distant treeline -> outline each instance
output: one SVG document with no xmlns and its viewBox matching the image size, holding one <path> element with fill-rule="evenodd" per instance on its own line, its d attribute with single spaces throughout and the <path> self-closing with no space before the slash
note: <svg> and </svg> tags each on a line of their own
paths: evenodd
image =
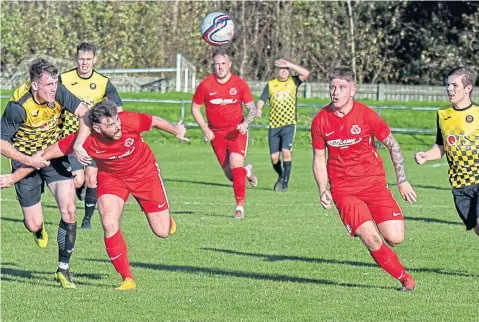
<svg viewBox="0 0 479 322">
<path fill-rule="evenodd" d="M 387 2 L 343 1 L 339 2 L 293 1 L 176 1 L 155 2 L 147 1 L 129 2 L 55 2 L 51 1 L 1 2 L 1 67 L 3 75 L 15 72 L 15 68 L 32 55 L 43 55 L 60 59 L 69 59 L 73 62 L 76 44 L 83 41 L 91 42 L 100 49 L 97 68 L 174 67 L 177 52 L 181 53 L 198 68 L 200 78 L 211 71 L 211 48 L 202 41 L 199 30 L 200 21 L 208 12 L 223 11 L 232 16 L 235 24 L 235 38 L 229 46 L 233 50 L 234 70 L 248 80 L 264 80 L 274 75 L 274 59 L 285 57 L 310 69 L 312 81 L 326 81 L 327 71 L 340 64 L 354 65 L 361 83 L 384 83 L 443 84 L 443 78 L 448 69 L 456 65 L 467 64 L 479 68 L 479 2 L 439 2 L 393 1 Z"/>
</svg>

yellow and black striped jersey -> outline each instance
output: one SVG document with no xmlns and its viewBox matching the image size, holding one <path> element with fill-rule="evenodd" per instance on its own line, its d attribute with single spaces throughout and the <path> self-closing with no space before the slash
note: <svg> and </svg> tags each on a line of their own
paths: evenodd
<svg viewBox="0 0 479 322">
<path fill-rule="evenodd" d="M 116 89 L 107 77 L 95 71 L 94 70 L 89 78 L 83 78 L 78 75 L 76 68 L 60 74 L 59 80 L 72 93 L 83 101 L 90 107 L 102 100 L 105 97 L 114 102 L 118 106 L 122 106 L 122 102 Z M 79 121 L 77 117 L 65 110 L 63 117 L 63 136 L 66 136 L 78 130 Z"/>
<path fill-rule="evenodd" d="M 1 139 L 9 142 L 19 151 L 28 155 L 32 155 L 39 151 L 46 149 L 50 145 L 56 143 L 61 137 L 62 133 L 61 124 L 61 115 L 64 108 L 74 114 L 81 101 L 67 90 L 62 84 L 58 84 L 55 100 L 54 102 L 40 104 L 36 102 L 30 90 L 30 83 L 25 83 L 14 91 L 14 93 L 7 105 L 1 120 Z"/>
<path fill-rule="evenodd" d="M 270 80 L 264 89 L 260 98 L 261 100 L 265 102 L 269 99 L 271 107 L 269 115 L 269 126 L 272 128 L 277 128 L 286 125 L 297 123 L 297 94 L 298 88 L 302 82 L 298 76 L 292 76 L 285 81 L 281 81 L 277 78 Z"/>
<path fill-rule="evenodd" d="M 444 150 L 449 164 L 449 180 L 453 188 L 459 188 L 479 183 L 479 105 L 472 103 L 468 108 L 460 110 L 455 108 L 451 105 L 440 108 L 437 114 L 437 129 L 436 144 L 444 146 Z"/>
</svg>

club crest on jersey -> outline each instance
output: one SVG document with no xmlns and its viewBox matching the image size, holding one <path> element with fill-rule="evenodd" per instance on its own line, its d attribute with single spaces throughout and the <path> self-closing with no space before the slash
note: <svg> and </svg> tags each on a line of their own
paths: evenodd
<svg viewBox="0 0 479 322">
<path fill-rule="evenodd" d="M 91 89 L 95 89 L 96 88 L 96 84 L 95 83 L 91 83 L 90 86 Z"/>
<path fill-rule="evenodd" d="M 229 90 L 229 94 L 232 95 L 236 95 L 237 93 L 237 92 L 236 88 L 232 88 Z"/>
<path fill-rule="evenodd" d="M 124 147 L 129 147 L 133 145 L 134 141 L 134 139 L 133 138 L 130 138 L 126 139 L 124 145 L 126 146 Z"/>
<path fill-rule="evenodd" d="M 474 119 L 472 115 L 467 115 L 466 118 L 466 122 L 468 123 L 472 123 Z"/>
<path fill-rule="evenodd" d="M 55 108 L 55 103 L 53 102 L 49 102 L 48 101 L 47 106 L 52 109 Z"/>
<path fill-rule="evenodd" d="M 447 137 L 447 141 L 449 145 L 455 145 L 456 143 L 456 136 L 454 135 L 450 135 Z"/>
<path fill-rule="evenodd" d="M 359 125 L 353 125 L 350 131 L 352 135 L 353 134 L 356 135 L 361 133 L 361 127 L 360 129 Z"/>
</svg>

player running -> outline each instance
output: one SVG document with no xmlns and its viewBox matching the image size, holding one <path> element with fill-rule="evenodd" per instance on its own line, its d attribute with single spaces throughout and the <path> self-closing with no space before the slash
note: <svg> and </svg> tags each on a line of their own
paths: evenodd
<svg viewBox="0 0 479 322">
<path fill-rule="evenodd" d="M 256 107 L 248 84 L 240 77 L 231 73 L 231 67 L 232 63 L 227 49 L 223 47 L 216 47 L 213 52 L 213 57 L 215 69 L 215 73 L 207 77 L 199 84 L 194 95 L 191 109 L 193 117 L 203 131 L 205 140 L 211 143 L 215 154 L 227 178 L 233 182 L 233 188 L 236 201 L 235 219 L 244 219 L 244 207 L 246 191 L 246 177 L 252 186 L 256 187 L 258 183 L 251 164 L 244 166 L 248 143 L 248 127 L 256 117 Z M 200 108 L 203 104 L 205 105 L 206 116 L 208 124 L 204 121 Z M 249 111 L 245 119 L 243 115 L 242 102 Z"/>
<path fill-rule="evenodd" d="M 398 188 L 402 197 L 410 203 L 416 202 L 416 193 L 406 179 L 404 159 L 399 145 L 388 126 L 374 111 L 354 100 L 356 75 L 352 68 L 345 66 L 335 68 L 329 75 L 329 91 L 332 102 L 321 110 L 314 119 L 311 128 L 312 143 L 314 152 L 313 167 L 314 176 L 319 190 L 321 203 L 326 210 L 332 207 L 331 200 L 335 203 L 342 221 L 351 236 L 358 236 L 367 248 L 377 264 L 393 277 L 402 283 L 401 291 L 411 291 L 415 289 L 415 281 L 400 262 L 395 252 L 383 242 L 383 238 L 392 246 L 399 244 L 404 240 L 404 218 L 402 212 L 387 185 L 385 170 L 381 159 L 375 147 L 374 136 L 383 143 L 389 151 L 396 173 Z M 327 189 L 329 182 L 331 191 Z M 328 157 L 326 163 L 326 148 Z"/>
<path fill-rule="evenodd" d="M 105 99 L 98 103 L 90 110 L 89 119 L 92 123 L 93 133 L 83 142 L 83 147 L 96 162 L 98 169 L 98 202 L 101 219 L 104 230 L 104 241 L 108 255 L 117 272 L 122 276 L 123 280 L 117 290 L 129 290 L 137 288 L 132 274 L 128 257 L 128 249 L 120 229 L 120 220 L 124 206 L 130 194 L 134 196 L 145 214 L 152 230 L 158 237 L 165 238 L 176 232 L 176 225 L 169 213 L 169 205 L 160 172 L 159 166 L 151 150 L 140 133 L 155 128 L 173 134 L 180 140 L 189 141 L 185 138 L 186 128 L 182 123 L 172 124 L 158 117 L 134 112 L 117 112 L 117 106 L 111 101 Z M 56 158 L 72 153 L 74 144 L 78 133 L 73 133 L 47 148 L 43 154 L 45 160 Z M 12 174 L 0 176 L 0 186 L 5 189 L 35 170 L 31 168 L 20 168 Z"/>
</svg>

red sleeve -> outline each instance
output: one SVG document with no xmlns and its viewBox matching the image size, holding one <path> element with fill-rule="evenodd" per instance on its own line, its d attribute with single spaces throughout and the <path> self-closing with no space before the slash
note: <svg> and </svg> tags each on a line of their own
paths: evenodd
<svg viewBox="0 0 479 322">
<path fill-rule="evenodd" d="M 195 104 L 202 105 L 204 102 L 204 92 L 203 94 L 204 81 L 202 81 L 197 88 L 193 97 L 193 99 L 192 99 Z"/>
<path fill-rule="evenodd" d="M 321 125 L 320 120 L 320 114 L 318 114 L 314 119 L 311 126 L 311 133 L 312 145 L 314 149 L 323 150 L 327 147 L 326 146 L 322 133 L 320 125 Z"/>
<path fill-rule="evenodd" d="M 391 131 L 389 127 L 385 121 L 373 110 L 368 108 L 369 111 L 367 115 L 367 119 L 369 123 L 371 126 L 374 136 L 381 142 L 385 140 L 387 136 L 391 135 Z"/>
<path fill-rule="evenodd" d="M 58 141 L 58 146 L 61 151 L 64 155 L 67 155 L 73 153 L 73 147 L 77 137 L 78 133 L 79 132 L 75 132 Z"/>
<path fill-rule="evenodd" d="M 134 131 L 140 133 L 151 130 L 152 124 L 152 115 L 144 113 L 140 113 L 128 111 L 129 112 L 123 112 L 119 113 L 122 124 L 130 127 Z"/>
<path fill-rule="evenodd" d="M 249 86 L 246 81 L 242 80 L 242 86 L 241 91 L 242 91 L 241 95 L 241 99 L 243 103 L 247 103 L 254 102 L 253 96 Z"/>
</svg>

